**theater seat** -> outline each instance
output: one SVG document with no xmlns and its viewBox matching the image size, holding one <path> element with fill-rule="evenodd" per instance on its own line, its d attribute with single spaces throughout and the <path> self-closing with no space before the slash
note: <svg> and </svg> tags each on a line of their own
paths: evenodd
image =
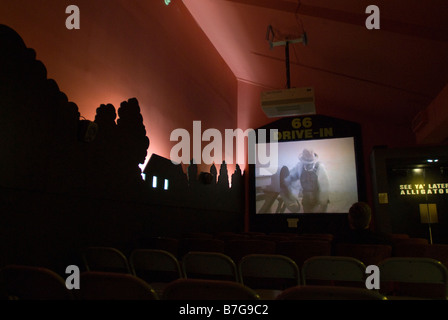
<svg viewBox="0 0 448 320">
<path fill-rule="evenodd" d="M 15 265 L 7 265 L 0 270 L 0 279 L 6 299 L 19 300 L 74 300 L 74 296 L 71 290 L 67 289 L 64 279 L 59 275 L 53 271 L 47 268 L 35 266 Z"/>
<path fill-rule="evenodd" d="M 299 268 L 301 268 L 304 262 L 308 259 L 315 256 L 327 256 L 331 255 L 331 249 L 332 247 L 331 242 L 327 241 L 313 240 L 303 240 L 298 239 L 294 240 L 282 241 L 276 243 L 276 254 L 284 255 L 290 258 L 295 261 Z"/>
<path fill-rule="evenodd" d="M 224 253 L 226 254 L 234 260 L 234 262 L 238 264 L 241 259 L 245 256 L 249 254 L 274 254 L 275 252 L 276 243 L 273 241 L 264 240 L 253 238 L 249 239 L 245 239 L 231 240 L 226 241 L 225 246 Z"/>
<path fill-rule="evenodd" d="M 281 293 L 277 298 L 277 300 L 388 300 L 385 296 L 373 290 L 369 290 L 365 288 L 342 287 L 334 286 L 312 286 L 309 285 L 305 286 L 298 286 L 290 288 Z"/>
<path fill-rule="evenodd" d="M 180 279 L 170 283 L 165 289 L 163 297 L 163 300 L 223 300 L 227 301 L 234 300 L 260 300 L 259 295 L 253 290 L 243 284 L 231 281 L 200 279 Z"/>
<path fill-rule="evenodd" d="M 236 264 L 230 257 L 222 253 L 216 252 L 206 252 L 192 251 L 185 254 L 181 262 L 184 278 L 195 279 L 201 279 L 224 280 L 237 282 L 241 281 Z"/>
<path fill-rule="evenodd" d="M 273 299 L 281 291 L 290 287 L 296 286 L 301 284 L 301 277 L 299 268 L 293 260 L 285 256 L 274 254 L 252 254 L 243 257 L 239 263 L 238 268 L 242 283 L 247 286 L 253 289 L 264 299 Z"/>
<path fill-rule="evenodd" d="M 340 243 L 335 245 L 334 251 L 334 255 L 339 256 L 346 256 L 355 258 L 363 262 L 366 266 L 371 265 L 377 265 L 383 260 L 392 256 L 392 246 L 379 244 L 352 244 Z"/>
<path fill-rule="evenodd" d="M 156 291 L 158 295 L 162 294 L 165 287 L 170 282 L 183 277 L 183 275 L 180 264 L 176 257 L 168 251 L 155 249 L 134 249 L 131 253 L 129 260 L 133 274 L 144 280 Z"/>
<path fill-rule="evenodd" d="M 381 277 L 381 288 L 380 292 L 390 298 L 401 299 L 419 298 L 422 299 L 439 299 L 446 300 L 448 296 L 448 270 L 441 262 L 430 258 L 406 257 L 392 257 L 381 262 L 379 265 Z"/>
<path fill-rule="evenodd" d="M 105 271 L 109 272 L 132 273 L 129 264 L 127 257 L 119 250 L 115 248 L 111 247 L 98 247 L 94 246 L 85 248 L 82 253 L 82 257 L 87 271 Z"/>
<path fill-rule="evenodd" d="M 81 300 L 159 300 L 159 297 L 153 288 L 143 280 L 131 274 L 107 272 L 88 271 L 82 273 L 80 277 L 81 284 L 80 289 L 76 291 L 77 297 Z"/>
<path fill-rule="evenodd" d="M 324 256 L 318 256 L 307 259 L 304 263 L 301 271 L 302 273 L 302 285 L 333 285 L 340 286 L 365 287 L 366 271 L 366 266 L 360 261 L 352 257 Z"/>
</svg>

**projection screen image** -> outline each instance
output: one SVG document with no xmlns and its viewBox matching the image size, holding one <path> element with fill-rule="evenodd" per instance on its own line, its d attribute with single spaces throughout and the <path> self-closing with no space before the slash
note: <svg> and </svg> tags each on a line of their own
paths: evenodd
<svg viewBox="0 0 448 320">
<path fill-rule="evenodd" d="M 347 213 L 351 205 L 358 200 L 358 189 L 354 137 L 315 140 L 283 142 L 278 142 L 278 165 L 262 164 L 258 160 L 255 165 L 256 213 L 261 214 L 341 213 Z M 269 153 L 270 144 L 263 144 L 262 147 L 266 147 Z"/>
</svg>

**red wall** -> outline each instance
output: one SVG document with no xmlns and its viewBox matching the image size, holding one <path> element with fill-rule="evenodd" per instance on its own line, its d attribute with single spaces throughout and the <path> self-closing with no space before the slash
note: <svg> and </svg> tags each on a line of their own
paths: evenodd
<svg viewBox="0 0 448 320">
<path fill-rule="evenodd" d="M 133 97 L 138 98 L 150 144 L 148 155 L 155 153 L 169 158 L 171 148 L 176 142 L 170 142 L 170 133 L 177 128 L 192 129 L 193 120 L 202 120 L 202 129 L 215 128 L 223 130 L 237 127 L 237 83 L 233 74 L 205 36 L 181 1 L 174 1 L 167 7 L 163 1 L 122 0 L 118 1 L 102 1 L 80 0 L 73 1 L 51 0 L 23 1 L 23 0 L 0 2 L 0 21 L 17 31 L 28 47 L 35 49 L 37 56 L 46 66 L 49 78 L 55 79 L 63 93 L 78 105 L 81 116 L 93 120 L 100 104 L 112 103 L 117 110 L 121 102 Z M 80 30 L 68 30 L 64 24 L 69 15 L 65 12 L 68 5 L 77 5 L 80 10 Z"/>
</svg>

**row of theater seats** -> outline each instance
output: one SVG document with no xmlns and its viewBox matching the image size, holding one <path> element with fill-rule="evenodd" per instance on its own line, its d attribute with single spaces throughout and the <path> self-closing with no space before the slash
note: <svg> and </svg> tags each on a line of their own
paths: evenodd
<svg viewBox="0 0 448 320">
<path fill-rule="evenodd" d="M 122 273 L 87 271 L 81 274 L 82 287 L 75 291 L 70 291 L 65 287 L 64 280 L 50 269 L 32 266 L 10 265 L 1 269 L 2 277 L 7 277 L 2 284 L 6 293 L 5 299 L 14 300 L 104 300 L 112 301 L 123 300 L 149 301 L 166 300 L 204 301 L 209 300 L 231 301 L 240 300 L 246 301 L 263 299 L 258 292 L 243 284 L 235 281 L 222 280 L 192 279 L 181 278 L 168 283 L 162 295 L 157 294 L 151 285 L 134 275 Z M 274 300 L 387 300 L 387 297 L 376 291 L 355 287 L 312 285 L 305 286 L 299 285 L 282 290 Z M 266 309 L 248 309 L 243 312 L 262 314 Z M 257 305 L 248 305 L 248 307 L 257 308 Z M 166 309 L 163 314 L 168 314 Z"/>
<path fill-rule="evenodd" d="M 428 291 L 419 289 L 399 292 L 396 285 L 382 285 L 382 293 L 389 295 L 421 295 L 428 298 L 446 297 L 445 281 L 447 277 L 443 278 L 447 253 L 447 245 L 430 245 L 422 239 L 413 239 L 402 235 L 396 236 L 401 240 L 392 246 L 364 245 L 333 245 L 331 235 L 323 235 L 243 234 L 225 234 L 212 236 L 208 234 L 189 234 L 181 239 L 157 237 L 143 243 L 145 248 L 139 247 L 126 254 L 115 248 L 107 247 L 90 247 L 81 253 L 84 263 L 82 276 L 83 290 L 76 290 L 75 298 L 88 299 L 118 299 L 118 296 L 105 296 L 100 287 L 109 281 L 115 285 L 128 279 L 119 281 L 119 277 L 135 278 L 158 299 L 167 298 L 166 287 L 182 286 L 181 280 L 222 281 L 236 283 L 256 292 L 261 299 L 275 299 L 280 293 L 287 292 L 292 288 L 302 287 L 306 284 L 307 289 L 300 288 L 301 294 L 312 289 L 313 284 L 319 284 L 319 291 L 329 285 L 334 292 L 335 283 L 354 288 L 364 289 L 365 267 L 371 264 L 381 265 L 385 269 L 383 262 L 393 257 L 416 257 L 424 259 L 410 263 L 406 260 L 406 265 L 411 265 L 424 276 L 401 272 L 404 277 L 400 280 L 418 279 L 435 282 L 436 289 Z M 4 289 L 4 296 L 26 298 L 28 288 L 41 286 L 30 286 L 32 276 L 18 276 L 17 269 L 23 272 L 32 267 L 18 266 L 14 269 L 15 268 L 3 268 L 0 274 Z M 431 272 L 422 272 L 427 263 L 436 265 Z M 121 289 L 120 297 L 124 293 L 130 298 L 138 298 Z M 347 278 L 347 270 L 353 275 L 357 279 Z M 312 279 L 312 272 L 318 272 L 318 279 Z M 381 280 L 388 280 L 381 270 Z M 320 268 L 315 261 L 324 261 Z M 432 279 L 427 279 L 427 274 L 434 274 Z M 193 285 L 203 286 L 205 284 L 200 282 Z M 395 274 L 391 279 L 398 281 Z M 330 275 L 321 274 L 326 270 Z M 111 295 L 114 290 L 107 290 Z M 406 287 L 401 285 L 400 290 Z"/>
<path fill-rule="evenodd" d="M 112 261 L 113 249 L 93 247 L 87 249 L 84 259 L 88 270 L 119 271 L 134 274 L 151 285 L 161 297 L 166 295 L 166 288 L 170 286 L 171 282 L 178 279 L 198 279 L 230 281 L 242 284 L 256 291 L 262 299 L 275 299 L 287 289 L 298 286 L 310 286 L 314 285 L 354 287 L 365 289 L 367 277 L 366 266 L 362 261 L 350 256 L 313 255 L 309 257 L 299 266 L 294 260 L 287 256 L 279 254 L 250 253 L 235 261 L 229 256 L 221 252 L 191 251 L 185 254 L 180 260 L 165 250 L 155 249 L 137 249 L 133 251 L 128 259 L 121 253 L 117 252 L 114 270 L 111 265 L 105 265 L 103 261 Z M 431 298 L 443 298 L 447 297 L 448 281 L 448 275 L 446 267 L 438 260 L 422 257 L 388 257 L 378 262 L 381 293 L 390 296 L 407 296 Z M 402 284 L 398 285 L 399 282 L 419 283 L 419 285 Z"/>
<path fill-rule="evenodd" d="M 391 234 L 391 245 L 367 245 L 338 243 L 334 242 L 333 235 L 329 234 L 304 234 L 300 235 L 287 233 L 264 234 L 255 232 L 241 233 L 227 232 L 213 235 L 206 233 L 193 233 L 187 234 L 180 238 L 160 237 L 152 237 L 141 240 L 138 246 L 140 248 L 161 249 L 170 252 L 180 260 L 188 251 L 220 252 L 230 256 L 237 264 L 242 257 L 248 254 L 277 254 L 284 255 L 294 260 L 300 268 L 304 261 L 313 256 L 325 256 L 329 255 L 354 257 L 360 260 L 366 265 L 376 265 L 386 258 L 395 257 L 408 257 L 406 256 L 433 258 L 448 266 L 448 244 L 429 244 L 427 239 L 410 237 L 404 234 Z"/>
<path fill-rule="evenodd" d="M 110 247 L 88 247 L 83 253 L 85 271 L 81 275 L 79 290 L 68 290 L 62 277 L 47 269 L 27 266 L 6 266 L 0 272 L 2 287 L 7 298 L 36 299 L 127 300 L 155 300 L 164 299 L 168 300 L 251 299 L 338 299 L 348 298 L 355 299 L 380 299 L 399 297 L 406 297 L 436 299 L 446 299 L 448 286 L 448 272 L 445 266 L 437 260 L 426 258 L 387 258 L 379 263 L 378 290 L 366 290 L 366 281 L 368 277 L 365 264 L 353 257 L 341 256 L 315 256 L 307 259 L 300 268 L 290 257 L 277 254 L 250 254 L 243 257 L 236 263 L 228 256 L 219 252 L 190 251 L 180 260 L 167 251 L 158 249 L 134 249 L 128 258 L 120 250 Z"/>
</svg>

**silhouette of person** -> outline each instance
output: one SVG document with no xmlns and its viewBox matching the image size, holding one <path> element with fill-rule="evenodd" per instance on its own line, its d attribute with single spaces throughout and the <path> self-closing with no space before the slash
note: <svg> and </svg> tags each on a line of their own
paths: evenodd
<svg viewBox="0 0 448 320">
<path fill-rule="evenodd" d="M 376 232 L 370 229 L 370 225 L 371 221 L 372 213 L 371 207 L 367 203 L 363 202 L 355 202 L 350 208 L 348 212 L 348 219 L 349 231 L 335 238 L 335 242 L 342 243 L 369 244 L 386 244 L 391 245 L 391 240 L 387 234 Z"/>
<path fill-rule="evenodd" d="M 297 209 L 297 204 L 301 205 L 301 209 L 305 213 L 313 213 L 318 212 L 323 213 L 327 211 L 329 200 L 329 179 L 324 164 L 318 160 L 318 155 L 311 149 L 304 149 L 299 157 L 299 161 L 295 167 L 287 175 L 286 171 L 280 182 L 281 190 L 280 194 L 288 208 Z M 282 171 L 285 170 L 283 166 Z"/>
</svg>

